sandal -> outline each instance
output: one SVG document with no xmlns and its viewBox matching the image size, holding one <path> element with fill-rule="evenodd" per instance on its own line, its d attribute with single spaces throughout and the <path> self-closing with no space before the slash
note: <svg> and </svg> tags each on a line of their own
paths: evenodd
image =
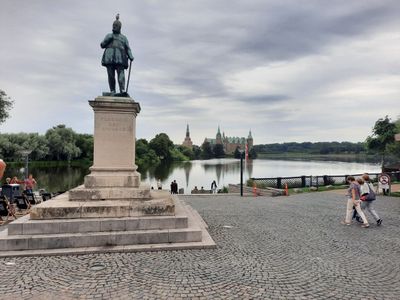
<svg viewBox="0 0 400 300">
<path fill-rule="evenodd" d="M 366 224 L 362 224 L 361 227 L 364 228 L 369 228 L 370 226 L 367 222 Z"/>
</svg>

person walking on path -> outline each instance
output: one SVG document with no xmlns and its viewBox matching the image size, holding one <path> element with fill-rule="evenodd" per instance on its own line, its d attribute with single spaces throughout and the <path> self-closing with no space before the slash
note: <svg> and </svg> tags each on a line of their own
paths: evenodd
<svg viewBox="0 0 400 300">
<path fill-rule="evenodd" d="M 350 185 L 347 192 L 347 205 L 345 221 L 342 222 L 342 224 L 347 225 L 351 225 L 351 221 L 353 206 L 354 206 L 358 214 L 359 214 L 363 221 L 362 227 L 364 228 L 368 228 L 369 226 L 367 219 L 364 213 L 361 208 L 360 201 L 361 203 L 360 196 L 360 188 L 358 184 L 353 176 L 347 176 L 347 181 Z"/>
<path fill-rule="evenodd" d="M 369 175 L 366 173 L 362 175 L 363 183 L 360 187 L 361 192 L 360 192 L 362 196 L 365 196 L 365 201 L 362 201 L 361 206 L 362 209 L 368 211 L 376 221 L 378 226 L 382 225 L 382 220 L 377 213 L 373 205 L 373 201 L 377 200 L 376 199 L 376 195 L 374 191 L 374 187 L 372 183 L 371 182 Z"/>
<path fill-rule="evenodd" d="M 212 193 L 216 193 L 217 187 L 216 181 L 214 179 L 211 185 L 211 187 Z"/>
</svg>

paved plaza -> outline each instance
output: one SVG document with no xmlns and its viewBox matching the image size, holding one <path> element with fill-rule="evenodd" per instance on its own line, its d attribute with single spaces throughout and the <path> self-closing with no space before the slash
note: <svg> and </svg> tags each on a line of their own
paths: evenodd
<svg viewBox="0 0 400 300">
<path fill-rule="evenodd" d="M 196 209 L 208 224 L 210 233 L 218 246 L 212 250 L 197 250 L 125 253 L 38 257 L 0 258 L 0 299 L 245 299 L 400 299 L 400 198 L 382 197 L 376 201 L 376 209 L 384 220 L 382 227 L 377 227 L 370 216 L 371 227 L 365 230 L 358 225 L 344 226 L 339 223 L 345 216 L 346 201 L 342 192 L 335 191 L 272 198 L 268 197 L 210 196 L 186 196 L 182 198 Z"/>
</svg>

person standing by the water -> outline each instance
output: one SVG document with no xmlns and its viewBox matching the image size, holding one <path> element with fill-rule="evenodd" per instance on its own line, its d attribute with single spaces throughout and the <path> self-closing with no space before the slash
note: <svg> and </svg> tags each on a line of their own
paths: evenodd
<svg viewBox="0 0 400 300">
<path fill-rule="evenodd" d="M 174 194 L 178 194 L 178 185 L 176 181 L 176 180 L 173 181 L 174 189 Z"/>
<path fill-rule="evenodd" d="M 25 189 L 27 193 L 33 193 L 33 190 L 37 183 L 35 179 L 34 179 L 32 174 L 29 174 L 29 176 L 26 180 L 25 178 Z"/>
<path fill-rule="evenodd" d="M 178 194 L 178 183 L 177 185 L 176 180 L 175 180 L 173 181 L 172 181 L 170 186 L 171 190 L 171 194 Z"/>
<path fill-rule="evenodd" d="M 214 179 L 211 185 L 211 187 L 212 193 L 216 193 L 217 187 L 216 181 Z"/>
<path fill-rule="evenodd" d="M 162 184 L 160 179 L 158 179 L 157 184 L 158 191 L 159 190 L 163 189 L 162 188 Z"/>
<path fill-rule="evenodd" d="M 360 188 L 358 184 L 353 176 L 348 176 L 347 179 L 348 184 L 349 182 L 349 187 L 347 191 L 347 205 L 345 221 L 342 221 L 342 224 L 347 225 L 351 225 L 351 221 L 353 206 L 354 206 L 358 214 L 359 214 L 363 221 L 362 227 L 364 228 L 368 228 L 369 226 L 368 222 L 364 213 L 361 208 L 360 204 L 361 200 L 359 200 L 360 198 Z"/>
</svg>

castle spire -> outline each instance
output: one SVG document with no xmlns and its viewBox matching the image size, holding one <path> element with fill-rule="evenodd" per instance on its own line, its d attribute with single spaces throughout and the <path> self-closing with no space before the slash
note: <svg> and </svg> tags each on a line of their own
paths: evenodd
<svg viewBox="0 0 400 300">
<path fill-rule="evenodd" d="M 190 137 L 189 129 L 189 125 L 187 123 L 186 136 L 186 137 Z"/>
<path fill-rule="evenodd" d="M 187 123 L 186 134 L 186 136 L 182 144 L 184 146 L 191 148 L 193 147 L 193 144 L 190 137 L 189 126 Z"/>
</svg>

